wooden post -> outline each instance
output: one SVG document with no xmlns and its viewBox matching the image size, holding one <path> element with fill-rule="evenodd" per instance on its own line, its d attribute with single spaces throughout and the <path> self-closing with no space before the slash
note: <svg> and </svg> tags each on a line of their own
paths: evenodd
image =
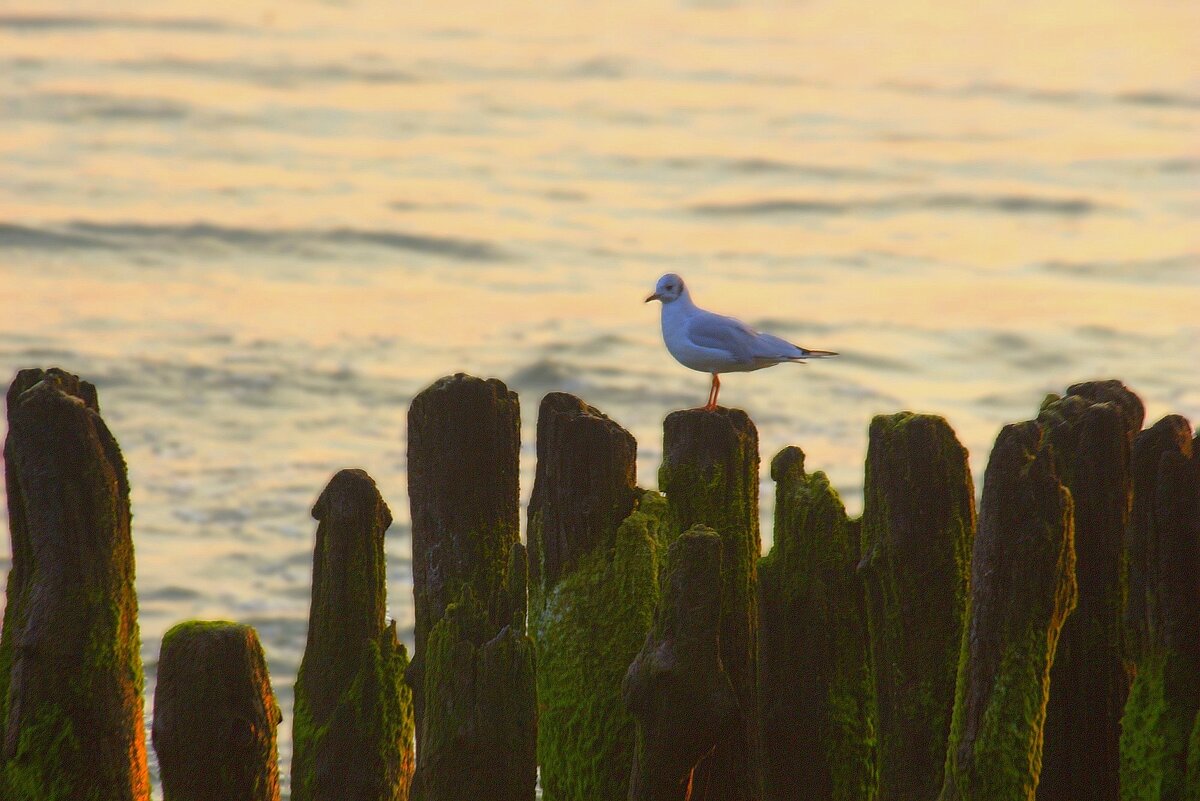
<svg viewBox="0 0 1200 801">
<path fill-rule="evenodd" d="M 424 801 L 449 801 L 469 797 L 485 797 L 501 801 L 531 801 L 536 781 L 536 710 L 532 645 L 525 631 L 526 588 L 525 551 L 519 542 L 518 494 L 519 402 L 502 382 L 457 375 L 440 380 L 414 398 L 408 416 L 408 473 L 412 524 L 416 649 L 406 677 L 414 692 L 417 738 L 417 774 L 413 792 Z"/>
<path fill-rule="evenodd" d="M 909 801 L 935 798 L 941 788 L 969 581 L 970 550 L 975 526 L 973 487 L 965 451 L 944 418 L 902 413 L 874 418 L 869 429 L 860 569 L 866 583 L 878 737 L 879 801 Z"/>
<path fill-rule="evenodd" d="M 1142 402 L 1119 382 L 1105 381 L 1073 385 L 1065 397 L 1049 397 L 1037 417 L 1054 449 L 1060 479 L 1070 491 L 1074 502 L 1076 565 L 1079 603 L 1063 625 L 1051 674 L 1051 691 L 1046 712 L 1042 769 L 1037 793 L 1039 801 L 1072 801 L 1084 797 L 1098 801 L 1119 801 L 1119 756 L 1120 720 L 1128 696 L 1130 679 L 1124 661 L 1123 642 L 1124 575 L 1126 568 L 1124 537 L 1129 520 L 1131 496 L 1130 451 L 1132 437 L 1142 427 Z"/>
<path fill-rule="evenodd" d="M 405 647 L 397 641 L 395 623 L 386 624 L 384 536 L 393 519 L 371 476 L 360 470 L 342 470 L 331 479 L 311 512 L 318 523 L 314 553 L 312 597 L 306 646 L 295 684 L 291 799 L 295 801 L 391 801 L 407 799 L 415 766 L 411 692 L 403 680 L 408 661 Z"/>
<path fill-rule="evenodd" d="M 1200 759 L 1187 753 L 1200 702 L 1200 504 L 1200 462 L 1194 458 L 1192 432 L 1186 420 L 1172 414 L 1137 436 L 1133 448 L 1134 501 L 1129 534 L 1129 604 L 1127 612 L 1136 674 L 1125 709 L 1121 739 L 1121 791 L 1123 801 L 1172 801 L 1198 796 L 1194 780 L 1189 788 L 1188 761 Z"/>
<path fill-rule="evenodd" d="M 3 727 L 0 757 L 0 796 L 8 801 L 52 801 L 100 797 L 108 801 L 143 801 L 149 797 L 142 700 L 143 678 L 139 642 L 128 485 L 125 464 L 118 445 L 100 415 L 94 386 L 58 369 L 19 371 L 7 395 L 9 432 L 4 446 L 13 561 L 7 584 L 7 604 L 0 641 L 0 723 Z"/>
<path fill-rule="evenodd" d="M 759 694 L 763 743 L 764 797 L 769 801 L 869 801 L 875 790 L 874 726 L 863 585 L 855 570 L 859 560 L 858 526 L 847 519 L 841 500 L 824 473 L 806 474 L 802 450 L 788 446 L 772 460 L 771 473 L 776 482 L 774 542 L 771 552 L 759 562 Z"/>
<path fill-rule="evenodd" d="M 973 546 L 968 624 L 962 639 L 954 712 L 946 759 L 946 773 L 940 801 L 1034 800 L 1041 766 L 1042 730 L 1050 687 L 1050 671 L 1061 626 L 1077 601 L 1071 493 L 1059 483 L 1053 450 L 1036 421 L 1004 426 L 992 451 L 984 482 L 978 532 Z"/>
<path fill-rule="evenodd" d="M 165 801 L 279 801 L 280 791 L 277 758 L 277 726 L 282 717 L 271 688 L 262 648 L 254 628 L 236 623 L 191 621 L 175 625 L 163 638 L 158 666 L 152 739 L 159 763 Z"/>
<path fill-rule="evenodd" d="M 756 427 L 743 410 L 719 408 L 712 412 L 699 409 L 673 412 L 664 421 L 664 458 L 658 481 L 668 500 L 667 537 L 673 538 L 696 523 L 714 528 L 722 539 L 722 569 L 721 658 L 737 697 L 737 723 L 700 767 L 695 778 L 698 798 L 756 801 L 762 797 L 757 690 L 758 617 L 756 584 L 758 560 L 761 554 L 758 514 L 758 440 Z"/>
<path fill-rule="evenodd" d="M 622 678 L 647 636 L 658 597 L 656 536 L 660 520 L 653 512 L 662 500 L 652 492 L 640 511 L 633 511 L 638 494 L 635 484 L 636 442 L 626 430 L 574 396 L 552 392 L 543 399 L 538 417 L 537 468 L 528 513 L 527 535 L 530 546 L 530 631 L 536 647 L 539 719 L 538 744 L 541 784 L 545 797 L 566 801 L 627 798 L 633 752 L 634 722 L 620 698 Z"/>
<path fill-rule="evenodd" d="M 699 762 L 732 735 L 739 725 L 738 700 L 721 660 L 719 639 L 722 613 L 722 539 L 712 530 L 698 524 L 679 536 L 670 546 L 662 579 L 663 594 L 652 629 L 624 679 L 623 699 L 637 721 L 635 750 L 628 797 L 630 801 L 702 801 L 694 780 Z"/>
</svg>

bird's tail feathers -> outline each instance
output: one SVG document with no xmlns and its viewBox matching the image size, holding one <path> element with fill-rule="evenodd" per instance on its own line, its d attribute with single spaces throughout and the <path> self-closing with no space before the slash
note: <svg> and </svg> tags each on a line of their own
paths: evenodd
<svg viewBox="0 0 1200 801">
<path fill-rule="evenodd" d="M 840 355 L 836 352 L 821 350 L 813 350 L 802 348 L 800 348 L 803 352 L 802 358 L 826 358 Z"/>
</svg>

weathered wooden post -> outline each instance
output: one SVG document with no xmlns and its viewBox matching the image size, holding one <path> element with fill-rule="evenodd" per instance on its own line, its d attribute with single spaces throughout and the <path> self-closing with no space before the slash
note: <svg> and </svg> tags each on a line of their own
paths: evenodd
<svg viewBox="0 0 1200 801">
<path fill-rule="evenodd" d="M 414 766 L 412 694 L 403 680 L 408 661 L 405 647 L 398 642 L 394 622 L 387 624 L 384 536 L 393 519 L 371 476 L 360 470 L 341 470 L 330 480 L 311 511 L 318 524 L 314 554 L 312 597 L 306 646 L 295 684 L 291 799 L 298 801 L 388 801 L 408 799 Z"/>
<path fill-rule="evenodd" d="M 102 798 L 108 801 L 140 801 L 149 798 L 142 701 L 143 678 L 139 647 L 128 481 L 121 451 L 100 415 L 94 386 L 58 369 L 19 371 L 7 394 L 9 432 L 5 445 L 6 478 L 13 558 L 7 586 L 7 604 L 0 641 L 0 717 L 4 742 L 0 757 L 0 796 L 8 801 Z"/>
<path fill-rule="evenodd" d="M 699 409 L 673 412 L 664 421 L 664 458 L 658 481 L 668 500 L 667 539 L 672 539 L 696 523 L 714 528 L 722 539 L 721 586 L 722 590 L 721 657 L 737 698 L 737 722 L 695 773 L 696 797 L 732 801 L 756 801 L 761 798 L 761 778 L 757 690 L 758 619 L 756 581 L 761 548 L 758 517 L 758 436 L 754 424 L 743 410 L 719 408 L 712 412 Z"/>
<path fill-rule="evenodd" d="M 416 707 L 417 765 L 414 794 L 425 801 L 451 801 L 471 797 L 510 801 L 532 801 L 536 782 L 536 708 L 532 645 L 525 631 L 526 589 L 525 549 L 519 543 L 518 491 L 519 399 L 502 382 L 458 375 L 441 379 L 413 399 L 408 416 L 408 474 L 412 524 L 415 615 L 415 653 L 407 674 Z"/>
<path fill-rule="evenodd" d="M 636 720 L 636 742 L 628 797 L 630 801 L 699 801 L 703 798 L 694 781 L 698 763 L 722 743 L 740 725 L 737 696 L 722 665 L 719 640 L 722 612 L 722 538 L 710 529 L 698 524 L 675 539 L 668 551 L 662 579 L 663 596 L 655 614 L 654 624 L 640 652 L 628 669 L 622 696 Z"/>
<path fill-rule="evenodd" d="M 866 472 L 860 570 L 866 585 L 878 738 L 879 801 L 908 801 L 935 798 L 941 789 L 969 581 L 969 559 L 975 524 L 973 489 L 966 453 L 944 418 L 906 413 L 875 417 L 870 425 Z"/>
<path fill-rule="evenodd" d="M 278 801 L 280 794 L 277 758 L 277 726 L 282 717 L 271 688 L 264 655 L 254 628 L 224 621 L 188 621 L 175 626 L 164 635 L 160 652 L 155 693 L 153 741 L 158 758 L 165 801 Z"/>
<path fill-rule="evenodd" d="M 1127 610 L 1136 674 L 1125 709 L 1121 739 L 1121 794 L 1123 801 L 1174 801 L 1196 795 L 1196 786 L 1188 787 L 1188 760 L 1196 761 L 1200 756 L 1188 756 L 1189 743 L 1200 703 L 1200 471 L 1194 457 L 1192 432 L 1186 420 L 1172 414 L 1136 436 L 1133 448 L 1134 501 L 1129 534 L 1129 604 Z"/>
<path fill-rule="evenodd" d="M 758 565 L 759 629 L 759 697 L 762 727 L 764 798 L 773 801 L 869 801 L 875 793 L 874 727 L 863 587 L 855 571 L 859 560 L 858 526 L 847 519 L 843 504 L 823 472 L 806 475 L 802 450 L 788 446 L 772 460 L 771 472 L 776 484 L 774 545 Z"/>
<path fill-rule="evenodd" d="M 528 513 L 530 588 L 530 631 L 536 647 L 538 702 L 538 744 L 541 784 L 545 797 L 562 801 L 627 798 L 635 725 L 620 698 L 622 680 L 650 627 L 658 597 L 656 533 L 663 502 L 656 493 L 647 493 L 639 511 L 633 511 L 639 494 L 635 484 L 636 442 L 626 430 L 574 396 L 551 392 L 540 403 L 537 438 L 538 463 Z"/>
<path fill-rule="evenodd" d="M 1142 402 L 1117 380 L 1072 385 L 1064 398 L 1048 397 L 1037 417 L 1055 451 L 1059 475 L 1074 500 L 1076 567 L 1079 601 L 1062 628 L 1050 677 L 1051 691 L 1046 713 L 1041 775 L 1037 791 L 1038 801 L 1073 801 L 1084 797 L 1098 801 L 1116 801 L 1119 797 L 1119 755 L 1120 721 L 1130 688 L 1123 650 L 1124 575 L 1126 567 L 1124 541 L 1131 501 L 1130 445 L 1144 418 Z"/>
<path fill-rule="evenodd" d="M 1073 508 L 1070 492 L 1059 482 L 1053 450 L 1036 421 L 1004 426 L 996 442 L 985 475 L 978 530 L 973 547 L 968 623 L 962 638 L 954 712 L 946 759 L 946 772 L 940 801 L 996 801 L 1003 799 L 1034 801 L 1040 771 L 1043 725 L 1050 686 L 1050 671 L 1061 626 L 1076 602 Z"/>
</svg>

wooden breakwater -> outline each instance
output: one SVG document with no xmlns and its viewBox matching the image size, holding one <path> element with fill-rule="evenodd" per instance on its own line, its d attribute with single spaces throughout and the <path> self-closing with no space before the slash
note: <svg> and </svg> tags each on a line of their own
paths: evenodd
<svg viewBox="0 0 1200 801">
<path fill-rule="evenodd" d="M 336 474 L 318 498 L 310 629 L 295 689 L 293 799 L 534 799 L 538 777 L 546 800 L 1002 801 L 1006 799 L 1199 800 L 1200 782 L 1200 445 L 1186 419 L 1170 415 L 1144 431 L 1142 403 L 1117 381 L 1080 384 L 1045 400 L 1034 419 L 1003 428 L 985 471 L 979 510 L 964 450 L 941 417 L 900 413 L 871 421 L 862 519 L 850 519 L 823 472 L 807 472 L 802 450 L 788 447 L 771 462 L 776 488 L 774 547 L 760 557 L 757 431 L 740 410 L 676 412 L 665 420 L 661 494 L 636 487 L 634 438 L 600 411 L 569 395 L 552 393 L 539 408 L 536 476 L 523 546 L 518 505 L 519 400 L 501 382 L 456 375 L 437 382 L 415 398 L 409 413 L 409 493 L 412 512 L 416 648 L 411 658 L 385 619 L 383 539 L 392 515 L 368 474 L 350 469 Z M 9 390 L 6 474 L 13 557 L 0 649 L 0 799 L 149 799 L 127 481 L 120 450 L 103 422 L 93 386 L 54 369 L 20 371 Z M 152 732 L 166 799 L 278 799 L 275 735 L 281 721 L 257 635 L 237 622 L 184 621 L 163 638 Z"/>
</svg>

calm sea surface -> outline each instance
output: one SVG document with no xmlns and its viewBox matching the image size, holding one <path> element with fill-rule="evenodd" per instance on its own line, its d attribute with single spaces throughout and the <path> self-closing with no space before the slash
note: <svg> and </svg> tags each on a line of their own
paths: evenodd
<svg viewBox="0 0 1200 801">
<path fill-rule="evenodd" d="M 727 377 L 721 401 L 747 409 L 759 426 L 764 463 L 786 443 L 804 447 L 810 468 L 827 470 L 852 511 L 860 509 L 867 423 L 873 414 L 908 409 L 945 414 L 970 452 L 977 481 L 1000 425 L 1032 416 L 1044 394 L 1085 378 L 1120 377 L 1144 397 L 1151 420 L 1172 411 L 1200 421 L 1200 3 L 989 0 L 960 4 L 845 2 L 398 3 L 394 2 L 0 2 L 0 375 L 6 383 L 19 367 L 59 365 L 92 380 L 129 464 L 148 699 L 162 632 L 183 618 L 232 618 L 258 627 L 285 715 L 280 746 L 285 781 L 289 771 L 292 685 L 305 638 L 313 532 L 310 505 L 337 468 L 363 467 L 376 479 L 396 518 L 388 537 L 389 610 L 411 641 L 412 614 L 404 423 L 410 397 L 441 375 L 459 371 L 502 378 L 522 394 L 524 493 L 531 487 L 537 402 L 547 390 L 574 391 L 632 430 L 640 442 L 640 483 L 655 486 L 664 415 L 704 401 L 709 379 L 674 364 L 660 343 L 657 306 L 641 303 L 662 272 L 683 273 L 699 302 L 810 346 L 843 352 L 838 360 Z"/>
</svg>

